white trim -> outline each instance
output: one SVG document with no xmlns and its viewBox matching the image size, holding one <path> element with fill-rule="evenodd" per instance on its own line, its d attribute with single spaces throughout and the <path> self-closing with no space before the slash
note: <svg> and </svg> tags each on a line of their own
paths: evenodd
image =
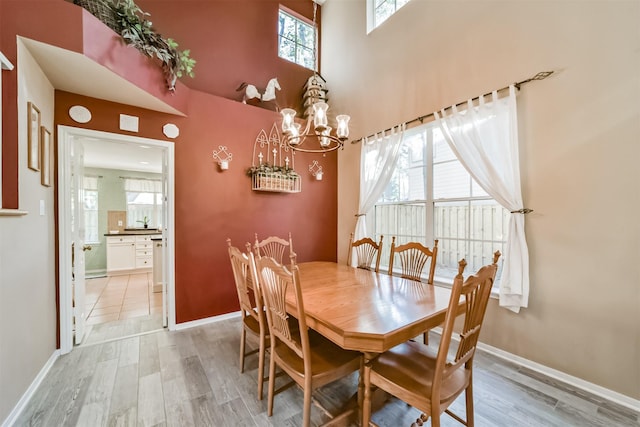
<svg viewBox="0 0 640 427">
<path fill-rule="evenodd" d="M 71 188 L 69 184 L 71 177 L 67 176 L 70 169 L 70 148 L 74 138 L 85 137 L 107 139 L 114 141 L 155 146 L 166 150 L 168 157 L 168 182 L 169 190 L 167 196 L 168 219 L 165 231 L 165 238 L 168 256 L 168 273 L 165 279 L 169 309 L 168 327 L 171 331 L 175 325 L 175 254 L 174 181 L 174 160 L 175 153 L 173 141 L 168 141 L 145 138 L 123 134 L 59 125 L 58 130 L 58 156 L 59 160 L 58 175 L 59 179 L 58 184 L 59 189 Z M 65 209 L 71 205 L 68 191 L 58 191 L 59 211 L 59 281 L 60 307 L 59 311 L 60 321 L 60 350 L 62 355 L 71 351 L 73 347 L 73 316 L 70 279 L 71 251 L 66 249 L 71 247 L 69 225 L 65 218 L 69 217 Z"/>
<path fill-rule="evenodd" d="M 174 330 L 182 330 L 205 325 L 238 317 L 240 317 L 241 313 L 240 311 L 236 311 L 238 312 L 233 312 L 211 317 L 196 320 L 177 324 L 175 325 Z"/>
<path fill-rule="evenodd" d="M 0 52 L 0 61 L 1 69 L 8 70 L 13 70 L 14 67 L 12 63 L 7 59 L 5 55 Z"/>
<path fill-rule="evenodd" d="M 8 427 L 13 425 L 21 414 L 24 409 L 52 367 L 53 365 L 60 355 L 60 350 L 55 350 L 32 382 L 13 409 L 0 427 Z"/>
<path fill-rule="evenodd" d="M 477 348 L 480 350 L 499 358 L 542 374 L 584 391 L 635 411 L 640 412 L 640 401 L 606 388 L 560 371 L 535 362 L 486 344 L 478 342 Z M 442 332 L 442 327 L 438 327 L 430 330 L 440 335 Z M 459 342 L 460 338 L 454 335 L 451 340 Z"/>
<path fill-rule="evenodd" d="M 478 343 L 478 349 L 490 354 L 547 376 L 610 401 L 635 411 L 640 412 L 640 401 L 590 382 L 581 379 L 532 361 L 483 343 Z"/>
<path fill-rule="evenodd" d="M 21 210 L 17 209 L 13 209 L 1 208 L 0 211 L 0 216 L 20 216 L 27 215 L 28 211 Z M 0 189 L 0 197 L 1 195 L 1 187 Z M 0 160 L 1 162 L 1 158 L 0 156 Z M 0 147 L 1 149 L 1 144 Z"/>
</svg>

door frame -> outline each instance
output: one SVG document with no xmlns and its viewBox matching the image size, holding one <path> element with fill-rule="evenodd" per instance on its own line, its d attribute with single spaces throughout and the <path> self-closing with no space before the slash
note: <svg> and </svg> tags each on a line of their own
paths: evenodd
<svg viewBox="0 0 640 427">
<path fill-rule="evenodd" d="M 89 138 L 106 139 L 119 142 L 149 145 L 159 147 L 166 151 L 168 163 L 167 172 L 167 224 L 163 224 L 163 238 L 166 243 L 166 267 L 162 266 L 165 272 L 166 301 L 162 302 L 168 306 L 168 330 L 175 330 L 176 323 L 175 308 L 175 197 L 174 193 L 175 173 L 175 147 L 173 142 L 68 126 L 58 125 L 57 129 L 58 155 L 58 220 L 57 224 L 59 240 L 58 244 L 59 290 L 59 301 L 60 351 L 62 355 L 71 351 L 73 347 L 73 314 L 71 262 L 70 201 L 71 197 L 70 190 L 71 168 L 70 150 L 75 138 L 85 137 Z"/>
</svg>

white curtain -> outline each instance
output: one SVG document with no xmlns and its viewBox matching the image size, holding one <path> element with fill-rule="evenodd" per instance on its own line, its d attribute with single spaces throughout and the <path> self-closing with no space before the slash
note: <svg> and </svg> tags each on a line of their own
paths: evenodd
<svg viewBox="0 0 640 427">
<path fill-rule="evenodd" d="M 481 187 L 499 203 L 513 213 L 510 218 L 500 286 L 500 305 L 517 313 L 521 307 L 527 307 L 529 290 L 529 257 L 525 234 L 525 223 L 524 214 L 516 212 L 524 208 L 522 199 L 519 164 L 518 133 L 515 89 L 513 85 L 509 87 L 509 95 L 499 100 L 497 90 L 492 93 L 490 102 L 485 103 L 484 96 L 479 98 L 478 106 L 474 106 L 472 100 L 467 101 L 467 108 L 459 112 L 455 105 L 449 115 L 443 109 L 440 116 L 437 112 L 433 114 L 449 145 L 463 165 Z"/>
<path fill-rule="evenodd" d="M 367 236 L 366 214 L 376 203 L 388 184 L 394 172 L 402 144 L 406 123 L 395 127 L 388 133 L 377 134 L 370 138 L 364 138 L 362 142 L 361 151 L 360 178 L 360 187 L 358 217 L 353 239 L 357 240 Z M 355 267 L 356 257 L 352 257 L 352 261 Z"/>
<path fill-rule="evenodd" d="M 162 193 L 162 180 L 142 179 L 125 178 L 124 183 L 124 187 L 125 191 L 133 192 Z"/>
</svg>

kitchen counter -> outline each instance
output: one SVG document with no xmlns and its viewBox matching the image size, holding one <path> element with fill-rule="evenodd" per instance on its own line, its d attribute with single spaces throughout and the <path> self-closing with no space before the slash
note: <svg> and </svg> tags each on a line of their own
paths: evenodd
<svg viewBox="0 0 640 427">
<path fill-rule="evenodd" d="M 122 232 L 112 233 L 105 233 L 104 236 L 121 236 L 142 235 L 154 235 L 161 234 L 163 231 L 156 229 L 126 229 Z"/>
</svg>

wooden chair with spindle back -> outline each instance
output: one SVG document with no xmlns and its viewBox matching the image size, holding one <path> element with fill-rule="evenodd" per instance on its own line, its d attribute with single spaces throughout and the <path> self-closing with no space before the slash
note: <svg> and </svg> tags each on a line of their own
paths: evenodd
<svg viewBox="0 0 640 427">
<path fill-rule="evenodd" d="M 295 263 L 295 254 L 293 254 L 290 269 L 276 262 L 273 258 L 265 257 L 256 260 L 256 267 L 254 275 L 260 284 L 263 294 L 271 340 L 268 397 L 268 415 L 272 416 L 275 391 L 275 367 L 278 366 L 302 388 L 304 393 L 303 418 L 303 426 L 308 427 L 310 423 L 311 404 L 313 390 L 344 377 L 361 368 L 361 353 L 344 350 L 325 338 L 317 334 L 310 340 L 303 303 L 298 267 Z M 292 330 L 288 318 L 286 296 L 289 289 L 295 294 L 296 308 L 295 315 L 299 321 L 297 330 Z M 279 388 L 278 392 L 288 388 L 290 384 Z"/>
<path fill-rule="evenodd" d="M 263 307 L 263 300 L 259 286 L 252 285 L 251 278 L 252 265 L 255 262 L 250 243 L 246 243 L 248 253 L 243 253 L 236 247 L 232 246 L 231 239 L 227 239 L 229 256 L 231 263 L 239 301 L 243 326 L 241 334 L 239 370 L 244 373 L 245 358 L 258 352 L 258 398 L 262 399 L 264 379 L 265 350 L 269 338 L 267 322 Z M 258 338 L 259 346 L 257 350 L 245 352 L 247 332 Z"/>
<path fill-rule="evenodd" d="M 354 241 L 354 233 L 350 233 L 350 241 L 348 255 L 347 265 L 352 266 L 352 253 L 356 251 L 356 266 L 363 269 L 372 270 L 379 273 L 380 257 L 381 259 L 383 237 L 381 234 L 379 243 L 374 242 L 371 238 L 367 237 Z M 375 259 L 375 267 L 371 267 Z"/>
<path fill-rule="evenodd" d="M 393 272 L 394 260 L 397 254 L 400 261 L 401 272 L 400 276 L 404 278 L 421 281 L 424 268 L 429 260 L 431 260 L 430 265 L 429 272 L 426 283 L 433 284 L 437 256 L 438 248 L 438 240 L 435 240 L 433 250 L 418 242 L 411 242 L 401 245 L 395 246 L 395 235 L 392 239 L 388 272 L 390 276 Z"/>
<path fill-rule="evenodd" d="M 421 416 L 412 426 L 421 425 L 431 417 L 431 427 L 440 427 L 440 416 L 444 412 L 468 427 L 474 427 L 474 418 L 472 384 L 473 372 L 473 360 L 487 305 L 498 267 L 497 262 L 501 252 L 496 252 L 492 264 L 482 267 L 476 274 L 464 279 L 462 274 L 466 264 L 464 259 L 459 262 L 459 274 L 455 277 L 437 352 L 425 345 L 417 342 L 409 341 L 399 345 L 384 353 L 366 365 L 363 372 L 365 386 L 362 425 L 369 426 L 371 412 L 371 386 L 377 386 L 423 412 Z M 464 320 L 455 357 L 450 359 L 448 354 L 454 331 L 454 325 L 457 317 L 464 315 Z M 465 391 L 466 405 L 466 422 L 447 408 Z M 460 313 L 460 305 L 464 304 L 464 312 Z"/>
<path fill-rule="evenodd" d="M 273 258 L 280 264 L 285 264 L 289 262 L 288 258 L 285 258 L 285 250 L 289 250 L 289 256 L 294 253 L 293 249 L 291 233 L 289 232 L 288 241 L 277 236 L 270 236 L 261 241 L 259 241 L 257 232 L 255 235 L 254 252 L 256 258 L 267 257 Z"/>
</svg>

